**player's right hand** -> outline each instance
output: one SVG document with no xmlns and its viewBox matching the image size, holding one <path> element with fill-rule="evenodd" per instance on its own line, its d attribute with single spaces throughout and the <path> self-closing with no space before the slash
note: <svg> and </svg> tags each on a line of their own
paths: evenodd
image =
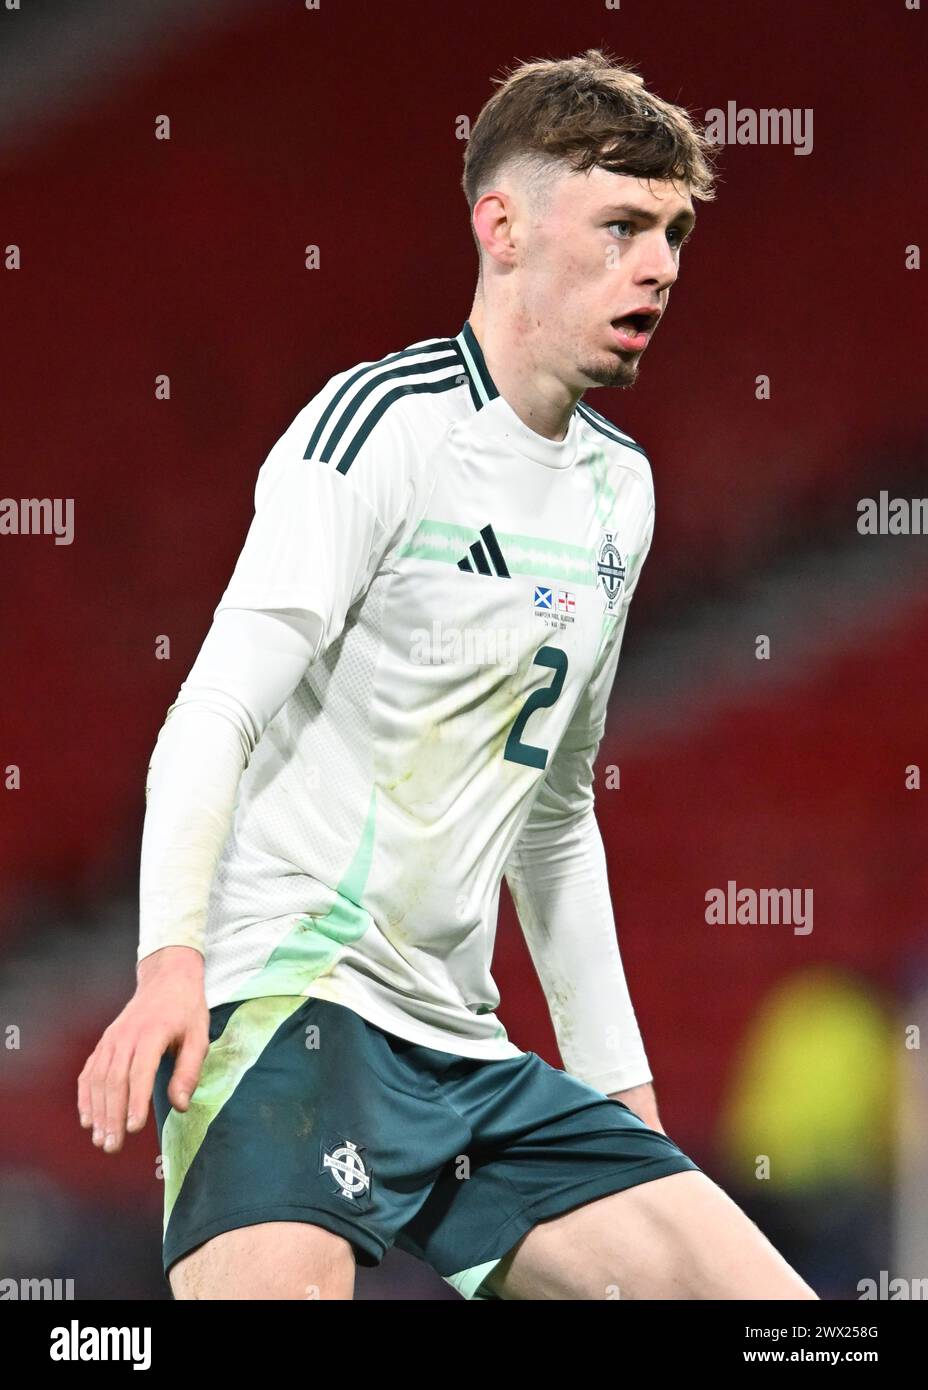
<svg viewBox="0 0 928 1390">
<path fill-rule="evenodd" d="M 177 1057 L 167 1094 L 174 1108 L 185 1112 L 198 1083 L 202 1064 L 209 1047 L 209 1014 L 205 998 L 203 956 L 191 947 L 169 946 L 151 954 L 139 963 L 137 991 L 118 1017 L 107 1027 L 78 1077 L 78 1107 L 82 1128 L 92 1128 L 93 1143 L 108 1153 L 120 1151 L 126 1133 L 140 1131 L 146 1123 L 155 1075 L 164 1052 L 170 1051 Z"/>
</svg>

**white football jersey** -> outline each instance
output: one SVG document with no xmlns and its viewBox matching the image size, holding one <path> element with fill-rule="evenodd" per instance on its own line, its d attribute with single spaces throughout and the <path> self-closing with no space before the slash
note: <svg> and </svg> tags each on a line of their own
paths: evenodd
<svg viewBox="0 0 928 1390">
<path fill-rule="evenodd" d="M 257 478 L 254 519 L 218 609 L 308 609 L 323 623 L 318 652 L 296 689 L 267 727 L 241 779 L 233 824 L 211 887 L 205 941 L 207 1004 L 280 994 L 316 996 L 346 1005 L 379 1026 L 419 1044 L 478 1059 L 519 1055 L 494 1013 L 500 999 L 490 972 L 501 880 L 513 851 L 531 835 L 546 836 L 556 855 L 558 825 L 592 805 L 592 769 L 631 599 L 652 537 L 654 509 L 651 469 L 640 447 L 582 401 L 574 409 L 564 441 L 547 440 L 526 426 L 495 388 L 470 322 L 454 337 L 428 340 L 333 376 L 274 445 Z"/>
</svg>

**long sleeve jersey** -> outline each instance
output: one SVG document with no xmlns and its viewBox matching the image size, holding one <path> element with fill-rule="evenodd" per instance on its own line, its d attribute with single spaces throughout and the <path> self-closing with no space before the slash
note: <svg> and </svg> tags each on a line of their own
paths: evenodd
<svg viewBox="0 0 928 1390">
<path fill-rule="evenodd" d="M 581 401 L 561 442 L 529 429 L 498 393 L 469 322 L 456 337 L 431 339 L 333 376 L 274 445 L 257 478 L 254 519 L 202 651 L 169 713 L 152 757 L 142 854 L 140 959 L 167 944 L 192 945 L 205 953 L 207 1004 L 289 993 L 330 999 L 413 1043 L 486 1060 L 519 1054 L 495 1013 L 500 999 L 491 972 L 500 883 L 506 875 L 568 1070 L 604 1091 L 618 1091 L 651 1079 L 623 972 L 593 802 L 593 769 L 631 601 L 653 533 L 654 495 L 649 461 L 636 443 Z"/>
</svg>

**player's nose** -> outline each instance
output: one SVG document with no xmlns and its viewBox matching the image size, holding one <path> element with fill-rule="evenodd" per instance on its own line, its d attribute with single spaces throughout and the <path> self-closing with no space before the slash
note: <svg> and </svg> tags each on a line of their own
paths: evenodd
<svg viewBox="0 0 928 1390">
<path fill-rule="evenodd" d="M 679 262 L 663 233 L 659 233 L 652 237 L 641 237 L 639 244 L 639 256 L 635 278 L 638 284 L 655 286 L 660 290 L 664 290 L 673 285 L 679 273 Z"/>
</svg>

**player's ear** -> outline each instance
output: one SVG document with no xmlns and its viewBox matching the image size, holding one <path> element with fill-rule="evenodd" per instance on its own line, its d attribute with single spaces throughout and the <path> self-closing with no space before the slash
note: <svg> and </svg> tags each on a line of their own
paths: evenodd
<svg viewBox="0 0 928 1390">
<path fill-rule="evenodd" d="M 482 250 L 483 258 L 491 258 L 502 266 L 510 266 L 515 263 L 516 247 L 512 237 L 512 199 L 503 190 L 493 190 L 482 195 L 475 205 L 473 213 L 473 223 L 474 233 Z"/>
</svg>

